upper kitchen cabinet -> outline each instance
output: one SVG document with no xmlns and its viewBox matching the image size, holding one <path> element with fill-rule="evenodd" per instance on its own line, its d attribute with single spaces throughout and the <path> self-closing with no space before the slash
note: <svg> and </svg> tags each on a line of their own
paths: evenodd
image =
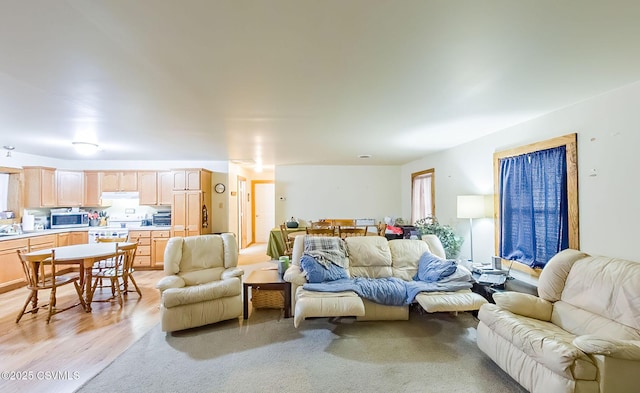
<svg viewBox="0 0 640 393">
<path fill-rule="evenodd" d="M 113 192 L 138 191 L 138 183 L 137 172 L 133 171 L 106 171 L 101 173 L 100 180 L 102 192 Z"/>
<path fill-rule="evenodd" d="M 158 175 L 156 171 L 138 171 L 137 174 L 138 181 L 139 203 L 141 205 L 158 205 Z"/>
<path fill-rule="evenodd" d="M 56 171 L 57 189 L 57 206 L 73 207 L 78 206 L 82 206 L 84 201 L 83 199 L 84 189 L 83 185 L 84 183 L 84 173 L 80 171 L 61 171 Z"/>
<path fill-rule="evenodd" d="M 158 181 L 158 205 L 168 206 L 172 204 L 172 196 L 173 192 L 174 180 L 173 173 L 169 171 L 165 172 L 159 172 L 157 177 Z"/>
<path fill-rule="evenodd" d="M 172 169 L 173 183 L 173 190 L 179 191 L 192 190 L 203 190 L 208 192 L 211 190 L 205 189 L 205 184 L 211 184 L 211 178 L 212 172 L 202 169 Z"/>
<path fill-rule="evenodd" d="M 101 206 L 100 196 L 101 198 L 100 173 L 95 171 L 84 171 L 84 197 L 83 206 Z"/>
<path fill-rule="evenodd" d="M 23 167 L 24 185 L 24 206 L 27 208 L 54 207 L 57 205 L 56 184 L 56 172 L 55 168 L 39 167 Z"/>
</svg>

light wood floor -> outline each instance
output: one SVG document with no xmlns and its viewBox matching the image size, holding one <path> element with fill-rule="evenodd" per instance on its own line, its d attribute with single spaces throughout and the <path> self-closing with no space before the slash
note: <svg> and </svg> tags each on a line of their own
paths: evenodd
<svg viewBox="0 0 640 393">
<path fill-rule="evenodd" d="M 0 392 L 73 392 L 109 364 L 159 322 L 159 292 L 154 286 L 163 275 L 163 271 L 136 271 L 135 278 L 142 291 L 142 299 L 135 292 L 129 293 L 122 309 L 115 303 L 92 303 L 93 313 L 85 313 L 80 306 L 53 316 L 50 324 L 46 325 L 46 310 L 24 316 L 18 325 L 14 322 L 29 293 L 24 287 L 0 295 Z M 268 261 L 265 244 L 258 244 L 241 251 L 238 264 L 250 268 L 250 264 Z M 74 289 L 69 286 L 58 289 L 58 307 L 78 301 Z M 28 380 L 7 380 L 7 373 L 19 372 L 20 377 Z M 39 297 L 44 300 L 49 296 L 43 292 Z M 104 289 L 106 295 L 110 294 L 110 289 Z"/>
</svg>

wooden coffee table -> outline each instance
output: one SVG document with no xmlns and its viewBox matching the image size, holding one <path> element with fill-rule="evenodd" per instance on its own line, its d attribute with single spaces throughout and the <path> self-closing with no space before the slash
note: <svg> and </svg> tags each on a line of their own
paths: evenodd
<svg viewBox="0 0 640 393">
<path fill-rule="evenodd" d="M 283 279 L 278 273 L 277 269 L 270 270 L 255 270 L 244 280 L 243 287 L 243 316 L 245 320 L 248 319 L 249 309 L 249 303 L 248 288 L 257 288 L 265 290 L 278 290 L 283 291 L 284 299 L 284 318 L 291 318 L 291 284 Z"/>
</svg>

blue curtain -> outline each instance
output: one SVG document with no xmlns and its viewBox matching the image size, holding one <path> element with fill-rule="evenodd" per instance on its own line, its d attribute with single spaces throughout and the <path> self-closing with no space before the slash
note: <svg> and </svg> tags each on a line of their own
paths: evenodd
<svg viewBox="0 0 640 393">
<path fill-rule="evenodd" d="M 551 257 L 561 250 L 568 248 L 568 226 L 566 148 L 562 146 L 554 148 L 507 158 L 500 160 L 500 198 L 501 220 L 500 249 L 502 258 L 517 261 L 532 267 L 543 267 Z"/>
</svg>

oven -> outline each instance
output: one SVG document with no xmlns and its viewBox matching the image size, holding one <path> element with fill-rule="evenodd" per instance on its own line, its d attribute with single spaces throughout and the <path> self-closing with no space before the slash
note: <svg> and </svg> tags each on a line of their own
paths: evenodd
<svg viewBox="0 0 640 393">
<path fill-rule="evenodd" d="M 97 243 L 99 238 L 107 238 L 111 239 L 116 238 L 128 238 L 129 233 L 129 229 L 125 228 L 113 227 L 91 227 L 88 231 L 88 243 Z"/>
</svg>

